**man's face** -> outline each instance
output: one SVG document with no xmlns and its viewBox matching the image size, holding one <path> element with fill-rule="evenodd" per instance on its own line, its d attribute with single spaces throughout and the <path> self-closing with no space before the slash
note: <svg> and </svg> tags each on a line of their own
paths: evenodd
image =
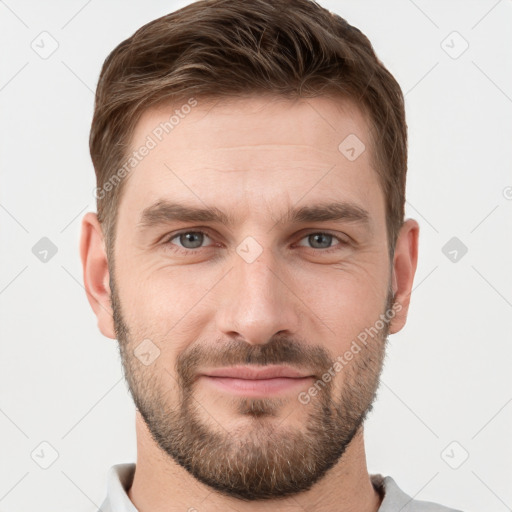
<svg viewBox="0 0 512 512">
<path fill-rule="evenodd" d="M 128 175 L 119 209 L 115 249 L 115 275 L 110 275 L 115 326 L 126 376 L 135 404 L 160 448 L 202 482 L 225 494 L 249 500 L 276 498 L 308 489 L 336 464 L 360 427 L 375 397 L 389 327 L 381 318 L 392 306 L 390 264 L 388 257 L 384 196 L 371 163 L 369 132 L 361 112 L 349 103 L 322 97 L 298 102 L 256 97 L 249 99 L 196 105 L 160 142 L 154 134 L 179 105 L 147 111 L 138 124 L 131 143 L 132 150 L 142 147 L 150 135 L 157 143 Z M 236 366 L 260 369 L 275 365 L 296 370 L 301 378 L 264 379 L 259 382 L 210 375 L 217 369 Z M 161 207 L 167 202 L 194 209 L 214 209 L 230 220 L 229 224 L 205 217 L 194 219 L 171 215 L 177 209 Z M 344 205 L 336 215 L 319 216 L 317 209 L 331 204 Z M 372 328 L 373 335 L 363 344 L 361 334 Z"/>
</svg>

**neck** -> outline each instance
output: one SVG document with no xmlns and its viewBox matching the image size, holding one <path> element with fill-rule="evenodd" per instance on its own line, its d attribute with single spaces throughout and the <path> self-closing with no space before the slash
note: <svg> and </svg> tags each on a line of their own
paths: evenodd
<svg viewBox="0 0 512 512">
<path fill-rule="evenodd" d="M 257 502 L 247 502 L 219 494 L 197 480 L 160 449 L 151 436 L 140 414 L 136 412 L 137 451 L 136 469 L 132 485 L 128 491 L 128 496 L 139 512 L 170 512 L 188 510 L 206 512 L 233 510 L 240 512 L 257 512 L 272 511 L 278 509 L 283 512 L 301 512 L 305 510 L 314 510 L 318 512 L 350 512 L 354 511 L 377 512 L 382 499 L 372 484 L 367 470 L 362 426 L 359 430 L 337 464 L 319 481 L 308 491 L 277 500 L 268 500 Z"/>
</svg>

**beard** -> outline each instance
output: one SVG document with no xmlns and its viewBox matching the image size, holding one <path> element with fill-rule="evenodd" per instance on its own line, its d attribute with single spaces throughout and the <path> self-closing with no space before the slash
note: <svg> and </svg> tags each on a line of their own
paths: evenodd
<svg viewBox="0 0 512 512">
<path fill-rule="evenodd" d="M 274 336 L 267 344 L 253 345 L 239 339 L 220 344 L 192 345 L 176 358 L 174 372 L 178 393 L 170 397 L 170 387 L 163 385 L 165 375 L 156 373 L 167 371 L 158 365 L 144 366 L 134 355 L 134 349 L 141 340 L 133 338 L 123 316 L 111 273 L 111 297 L 114 322 L 125 378 L 135 404 L 154 440 L 161 450 L 196 479 L 221 494 L 247 501 L 274 500 L 307 491 L 336 465 L 372 409 L 380 379 L 389 327 L 387 316 L 383 326 L 339 372 L 344 379 L 342 389 L 336 392 L 334 384 L 339 378 L 322 381 L 317 393 L 305 404 L 297 400 L 295 407 L 304 419 L 302 428 L 286 426 L 286 417 L 279 419 L 279 411 L 293 399 L 272 397 L 260 398 L 233 396 L 228 403 L 233 415 L 245 420 L 229 431 L 215 420 L 215 415 L 195 398 L 196 380 L 201 368 L 222 366 L 285 364 L 314 373 L 316 384 L 337 360 L 322 346 L 312 346 L 290 337 Z M 391 310 L 394 297 L 389 288 L 384 312 Z M 170 341 L 163 338 L 160 348 Z"/>
</svg>

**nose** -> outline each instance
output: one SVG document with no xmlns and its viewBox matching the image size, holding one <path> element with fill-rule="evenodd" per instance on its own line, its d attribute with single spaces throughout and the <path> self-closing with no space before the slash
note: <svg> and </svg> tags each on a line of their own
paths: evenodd
<svg viewBox="0 0 512 512">
<path fill-rule="evenodd" d="M 298 309 L 300 301 L 292 289 L 291 280 L 291 271 L 285 268 L 282 263 L 276 261 L 271 252 L 266 248 L 257 259 L 249 263 L 235 253 L 234 260 L 234 267 L 228 275 L 223 288 L 223 295 L 217 314 L 217 327 L 224 336 L 243 338 L 248 344 L 264 344 L 277 334 L 292 336 L 298 334 L 300 314 Z"/>
</svg>

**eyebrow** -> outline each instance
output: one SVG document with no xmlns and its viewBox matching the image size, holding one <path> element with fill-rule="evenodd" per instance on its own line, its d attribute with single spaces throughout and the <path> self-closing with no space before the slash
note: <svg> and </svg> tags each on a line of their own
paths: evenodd
<svg viewBox="0 0 512 512">
<path fill-rule="evenodd" d="M 144 209 L 137 225 L 139 229 L 145 229 L 174 221 L 218 223 L 231 227 L 236 224 L 236 218 L 215 207 L 197 207 L 164 200 L 160 200 Z M 294 208 L 290 206 L 277 223 L 282 224 L 307 223 L 337 221 L 344 221 L 352 223 L 358 223 L 366 227 L 370 226 L 370 215 L 368 211 L 354 203 L 346 202 L 330 202 Z"/>
</svg>

